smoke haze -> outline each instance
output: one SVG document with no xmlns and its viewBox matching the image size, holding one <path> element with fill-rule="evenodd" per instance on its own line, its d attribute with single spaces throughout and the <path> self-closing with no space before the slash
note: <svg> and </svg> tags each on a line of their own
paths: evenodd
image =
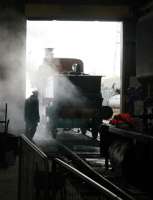
<svg viewBox="0 0 153 200">
<path fill-rule="evenodd" d="M 39 92 L 40 117 L 40 121 L 36 134 L 35 139 L 38 138 L 42 138 L 43 136 L 48 137 L 50 138 L 51 134 L 51 130 L 46 130 L 47 122 L 46 109 L 48 105 L 50 105 L 52 110 L 57 110 L 63 106 L 66 106 L 68 110 L 69 109 L 73 106 L 77 108 L 77 106 L 83 106 L 85 102 L 85 99 L 78 90 L 76 86 L 69 80 L 68 76 L 65 75 L 60 73 L 59 72 L 58 66 L 60 66 L 60 59 L 57 63 L 57 58 L 55 64 L 53 58 L 48 64 L 43 62 L 38 68 L 39 69 L 35 71 L 35 75 L 34 75 L 30 77 L 36 80 L 31 80 L 31 82 L 33 82 L 32 86 L 33 88 L 37 88 Z M 50 125 L 51 128 L 52 126 L 52 120 L 54 120 L 54 117 L 52 116 L 53 119 L 49 121 Z"/>
<path fill-rule="evenodd" d="M 24 66 L 25 58 L 24 60 L 25 46 L 25 24 L 22 16 L 12 10 L 8 9 L 3 14 L 2 19 L 3 17 L 3 23 L 0 28 L 0 57 L 1 55 L 0 64 L 0 102 L 4 102 L 8 104 L 8 118 L 10 119 L 9 128 L 9 132 L 16 134 L 20 132 L 23 132 L 24 128 L 23 109 L 25 94 L 25 70 Z M 5 17 L 4 14 L 5 13 Z"/>
</svg>

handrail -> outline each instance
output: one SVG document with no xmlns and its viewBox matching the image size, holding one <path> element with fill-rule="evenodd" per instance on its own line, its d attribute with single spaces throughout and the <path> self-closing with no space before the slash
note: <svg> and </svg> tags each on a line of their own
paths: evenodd
<svg viewBox="0 0 153 200">
<path fill-rule="evenodd" d="M 129 130 L 124 129 L 122 128 L 118 128 L 111 125 L 107 125 L 108 129 L 108 132 L 116 134 L 127 138 L 131 138 L 135 140 L 135 139 L 138 140 L 143 141 L 141 140 L 145 141 L 149 141 L 153 142 L 153 136 L 145 134 L 139 131 Z"/>
<path fill-rule="evenodd" d="M 33 156 L 34 155 L 39 157 L 39 156 L 44 160 L 40 161 L 43 162 L 45 166 L 45 174 L 48 174 L 47 183 L 46 193 L 48 190 L 49 192 L 49 182 L 50 175 L 49 177 L 50 170 L 51 170 L 49 166 L 53 166 L 49 164 L 52 162 L 52 161 L 59 164 L 70 172 L 72 173 L 83 180 L 87 182 L 92 186 L 99 191 L 103 192 L 103 194 L 108 196 L 108 198 L 110 197 L 114 200 L 135 200 L 132 197 L 113 184 L 104 177 L 94 170 L 83 160 L 76 154 L 73 152 L 68 148 L 56 141 L 58 147 L 60 152 L 67 158 L 73 161 L 72 165 L 75 164 L 73 165 L 75 166 L 71 166 L 60 159 L 55 155 L 53 159 L 53 157 L 49 157 L 49 153 L 44 153 L 40 148 L 28 139 L 25 135 L 21 135 L 21 146 L 25 144 L 26 146 L 27 144 L 26 150 L 27 148 L 29 149 L 28 154 L 25 154 L 27 162 L 26 161 L 27 165 L 25 163 L 23 158 L 23 165 L 22 164 L 22 158 L 23 154 L 22 150 L 24 150 L 25 149 L 21 147 L 19 163 L 19 194 L 18 192 L 19 197 L 18 200 L 20 200 L 20 190 L 23 185 L 20 188 L 20 182 L 22 178 L 22 174 L 21 170 L 23 170 L 28 166 L 29 166 L 28 160 L 28 156 Z M 26 171 L 29 173 L 33 173 L 33 171 Z M 35 165 L 35 163 L 31 163 L 31 165 Z M 53 174 L 54 174 L 54 170 L 52 169 L 53 170 Z"/>
<path fill-rule="evenodd" d="M 103 185 L 114 193 L 123 198 L 126 200 L 135 200 L 132 196 L 128 194 L 123 190 L 114 184 L 103 176 L 97 172 L 89 165 L 74 152 L 69 149 L 69 148 L 62 144 L 58 142 L 59 147 L 60 147 L 62 152 L 66 154 L 66 156 L 70 159 L 72 159 L 73 163 L 77 166 L 76 168 L 85 174 L 90 177 L 98 183 L 102 185 Z"/>
<path fill-rule="evenodd" d="M 26 144 L 26 148 L 28 147 L 30 154 L 27 156 L 31 156 L 32 152 L 34 151 L 36 155 L 38 155 L 42 160 L 45 167 L 46 179 L 46 183 L 45 196 L 45 200 L 49 200 L 49 164 L 47 155 L 42 151 L 32 142 L 23 134 L 22 134 L 19 139 L 20 144 L 19 149 L 20 147 L 19 154 L 19 159 L 18 176 L 18 195 L 17 199 L 20 200 L 22 200 L 22 192 L 23 188 L 25 189 L 27 187 L 26 183 L 23 183 L 23 176 L 25 172 L 25 169 L 23 168 L 28 168 L 26 167 L 32 164 L 30 163 L 24 163 L 24 159 L 22 158 L 26 155 L 23 154 L 24 150 L 23 144 L 25 143 Z M 31 172 L 27 172 L 29 173 Z M 29 175 L 31 174 L 27 174 Z"/>
<path fill-rule="evenodd" d="M 46 158 L 47 159 L 48 158 L 46 154 L 38 147 L 32 142 L 23 134 L 22 133 L 21 138 L 25 141 L 26 141 L 27 144 L 39 154 L 42 158 Z"/>
<path fill-rule="evenodd" d="M 60 159 L 59 158 L 55 158 L 54 160 L 63 167 L 67 169 L 67 170 L 71 172 L 82 179 L 82 180 L 87 182 L 101 192 L 102 192 L 107 196 L 113 200 L 121 200 L 123 199 L 119 197 L 115 194 L 98 183 L 94 181 L 94 180 L 90 178 L 86 175 L 81 172 L 75 168 L 66 163 Z"/>
</svg>

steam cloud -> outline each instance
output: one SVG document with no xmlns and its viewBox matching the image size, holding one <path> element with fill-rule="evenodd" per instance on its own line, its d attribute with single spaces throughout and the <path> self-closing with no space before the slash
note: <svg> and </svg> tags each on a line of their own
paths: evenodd
<svg viewBox="0 0 153 200">
<path fill-rule="evenodd" d="M 78 90 L 76 86 L 63 74 L 60 74 L 57 68 L 60 64 L 60 63 L 59 59 L 57 64 L 57 58 L 55 64 L 53 58 L 51 64 L 44 64 L 39 67 L 36 73 L 38 75 L 36 75 L 32 77 L 36 80 L 31 81 L 33 82 L 33 86 L 34 88 L 38 88 L 39 93 L 40 111 L 41 119 L 37 132 L 38 137 L 43 137 L 43 134 L 47 134 L 45 136 L 48 134 L 46 129 L 45 124 L 47 119 L 45 115 L 46 108 L 47 104 L 53 104 L 55 110 L 59 108 L 64 105 L 67 105 L 69 110 L 70 108 L 71 110 L 71 106 L 83 106 L 85 102 L 85 99 Z M 45 103 L 47 102 L 44 103 L 45 100 L 49 102 Z"/>
<path fill-rule="evenodd" d="M 9 132 L 15 134 L 19 133 L 23 133 L 24 128 L 23 109 L 24 104 L 25 80 L 24 56 L 25 44 L 25 27 L 23 22 L 23 17 L 13 10 L 9 9 L 6 9 L 1 16 L 3 20 L 3 23 L 1 23 L 0 34 L 0 57 L 1 55 L 0 64 L 0 102 L 8 103 L 8 118 L 10 119 L 9 128 Z"/>
</svg>

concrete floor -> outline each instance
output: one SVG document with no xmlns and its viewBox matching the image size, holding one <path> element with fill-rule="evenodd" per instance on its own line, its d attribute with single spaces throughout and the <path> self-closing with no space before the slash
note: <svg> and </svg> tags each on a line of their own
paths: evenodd
<svg viewBox="0 0 153 200">
<path fill-rule="evenodd" d="M 5 169 L 1 168 L 0 171 L 0 200 L 17 200 L 17 193 L 18 189 L 17 191 L 18 185 L 18 158 L 17 158 L 15 163 L 13 164 L 15 165 L 9 166 L 9 167 Z"/>
</svg>

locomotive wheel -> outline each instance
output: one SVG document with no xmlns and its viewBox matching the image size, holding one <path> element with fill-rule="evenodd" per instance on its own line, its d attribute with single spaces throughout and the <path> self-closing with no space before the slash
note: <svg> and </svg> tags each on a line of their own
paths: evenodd
<svg viewBox="0 0 153 200">
<path fill-rule="evenodd" d="M 92 131 L 92 137 L 95 139 L 97 139 L 98 135 L 98 129 L 96 128 L 92 128 L 91 133 Z"/>
<path fill-rule="evenodd" d="M 85 128 L 81 128 L 81 132 L 84 136 L 86 133 L 87 129 Z"/>
</svg>

